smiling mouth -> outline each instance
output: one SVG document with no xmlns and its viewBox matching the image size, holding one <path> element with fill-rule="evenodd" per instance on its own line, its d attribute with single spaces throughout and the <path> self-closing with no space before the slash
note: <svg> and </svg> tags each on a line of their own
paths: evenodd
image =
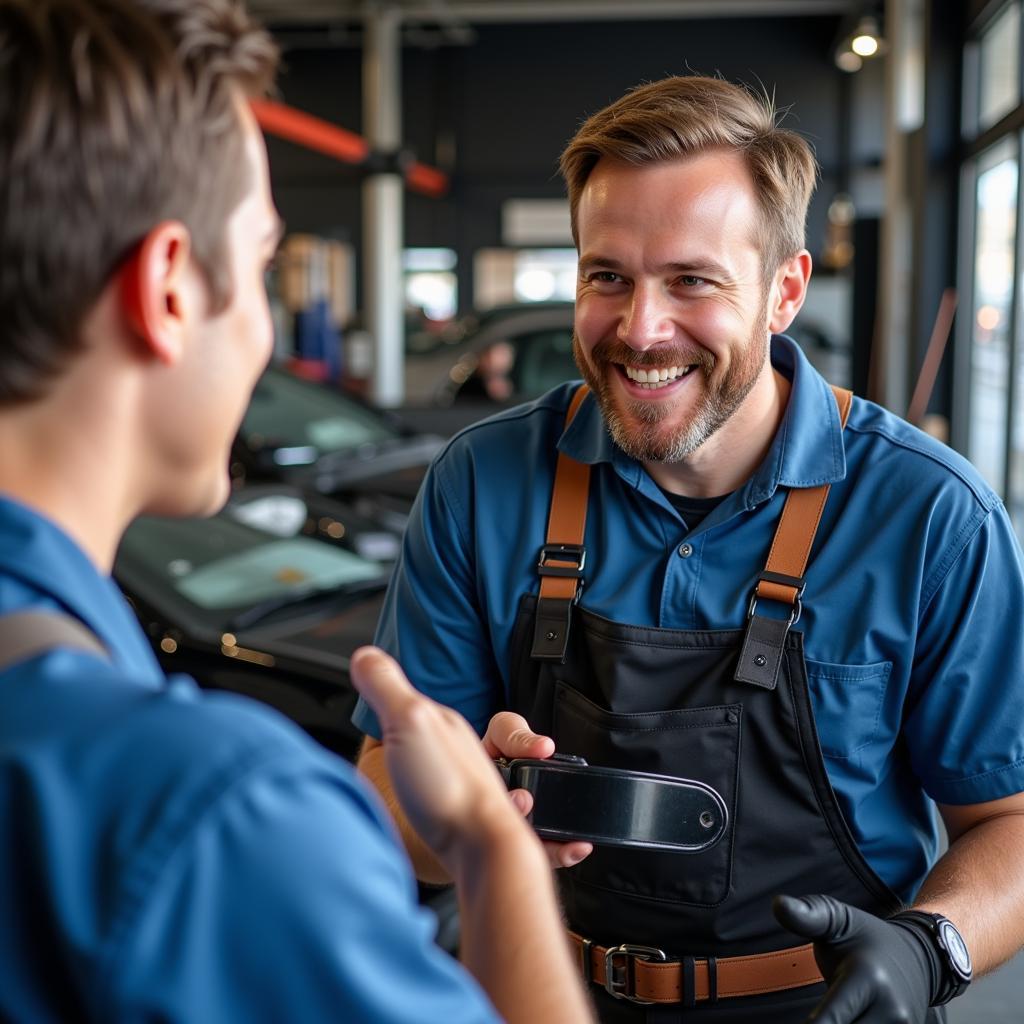
<svg viewBox="0 0 1024 1024">
<path fill-rule="evenodd" d="M 683 366 L 657 367 L 645 368 L 635 367 L 623 364 L 618 364 L 617 368 L 635 385 L 643 389 L 654 390 L 663 388 L 689 375 L 696 369 L 698 364 L 695 363 Z"/>
</svg>

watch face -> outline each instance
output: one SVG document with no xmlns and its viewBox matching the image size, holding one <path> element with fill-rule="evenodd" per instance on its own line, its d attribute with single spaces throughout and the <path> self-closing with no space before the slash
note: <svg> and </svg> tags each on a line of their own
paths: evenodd
<svg viewBox="0 0 1024 1024">
<path fill-rule="evenodd" d="M 964 979 L 970 979 L 972 972 L 972 965 L 970 955 L 962 937 L 956 928 L 947 920 L 942 920 L 938 927 L 939 936 L 950 956 L 954 968 Z"/>
</svg>

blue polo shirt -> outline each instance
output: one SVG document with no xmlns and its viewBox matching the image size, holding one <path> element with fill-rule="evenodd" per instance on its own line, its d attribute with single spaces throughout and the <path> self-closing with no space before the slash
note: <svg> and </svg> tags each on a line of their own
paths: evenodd
<svg viewBox="0 0 1024 1024">
<path fill-rule="evenodd" d="M 538 589 L 536 566 L 545 535 L 557 450 L 592 466 L 586 536 L 587 563 L 581 604 L 600 615 L 626 623 L 684 630 L 742 628 L 755 576 L 763 568 L 789 487 L 832 486 L 809 564 L 802 620 L 812 702 L 827 771 L 857 842 L 870 864 L 903 898 L 911 897 L 937 855 L 938 836 L 932 800 L 962 806 L 1024 791 L 1024 590 L 1020 549 L 1000 500 L 961 456 L 872 403 L 856 399 L 844 432 L 830 388 L 791 340 L 780 335 L 772 340 L 772 364 L 792 382 L 788 407 L 765 460 L 750 479 L 691 531 L 644 469 L 611 441 L 593 396 L 588 396 L 568 431 L 563 426 L 573 384 L 464 430 L 440 453 L 421 490 L 384 607 L 376 641 L 398 658 L 417 687 L 463 712 L 480 731 L 508 699 L 511 635 L 521 596 Z M 353 716 L 360 727 L 378 736 L 377 724 L 365 704 Z"/>
<path fill-rule="evenodd" d="M 62 531 L 27 508 L 0 496 L 0 614 L 28 608 L 57 608 L 77 616 L 105 642 L 112 660 L 60 649 L 0 672 L 0 1019 L 14 1021 L 254 1021 L 495 1022 L 497 1017 L 472 979 L 432 942 L 433 916 L 416 906 L 414 877 L 382 807 L 349 766 L 323 750 L 278 714 L 240 697 L 205 695 L 186 677 L 165 678 L 122 596 Z"/>
</svg>

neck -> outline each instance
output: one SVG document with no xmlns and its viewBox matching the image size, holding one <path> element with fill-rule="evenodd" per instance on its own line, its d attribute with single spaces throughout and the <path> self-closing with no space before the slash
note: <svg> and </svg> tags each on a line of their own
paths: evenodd
<svg viewBox="0 0 1024 1024">
<path fill-rule="evenodd" d="M 645 468 L 654 481 L 667 492 L 699 498 L 725 495 L 737 489 L 751 477 L 767 454 L 783 417 L 789 397 L 790 382 L 769 364 L 739 408 L 720 429 L 685 459 L 679 462 L 645 462 Z"/>
<path fill-rule="evenodd" d="M 87 399 L 88 389 L 63 389 L 59 386 L 43 399 L 0 410 L 0 492 L 31 507 L 57 524 L 78 544 L 100 572 L 109 575 L 122 533 L 137 511 L 126 486 L 127 434 L 115 394 L 99 392 Z"/>
</svg>

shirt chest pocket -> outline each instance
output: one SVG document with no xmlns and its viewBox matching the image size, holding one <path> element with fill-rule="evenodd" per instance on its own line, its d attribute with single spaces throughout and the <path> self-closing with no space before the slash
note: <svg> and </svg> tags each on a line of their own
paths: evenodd
<svg viewBox="0 0 1024 1024">
<path fill-rule="evenodd" d="M 886 661 L 863 665 L 847 665 L 806 660 L 806 668 L 811 699 L 819 741 L 823 755 L 828 758 L 849 759 L 873 741 L 878 730 L 886 690 L 893 663 Z"/>
</svg>

